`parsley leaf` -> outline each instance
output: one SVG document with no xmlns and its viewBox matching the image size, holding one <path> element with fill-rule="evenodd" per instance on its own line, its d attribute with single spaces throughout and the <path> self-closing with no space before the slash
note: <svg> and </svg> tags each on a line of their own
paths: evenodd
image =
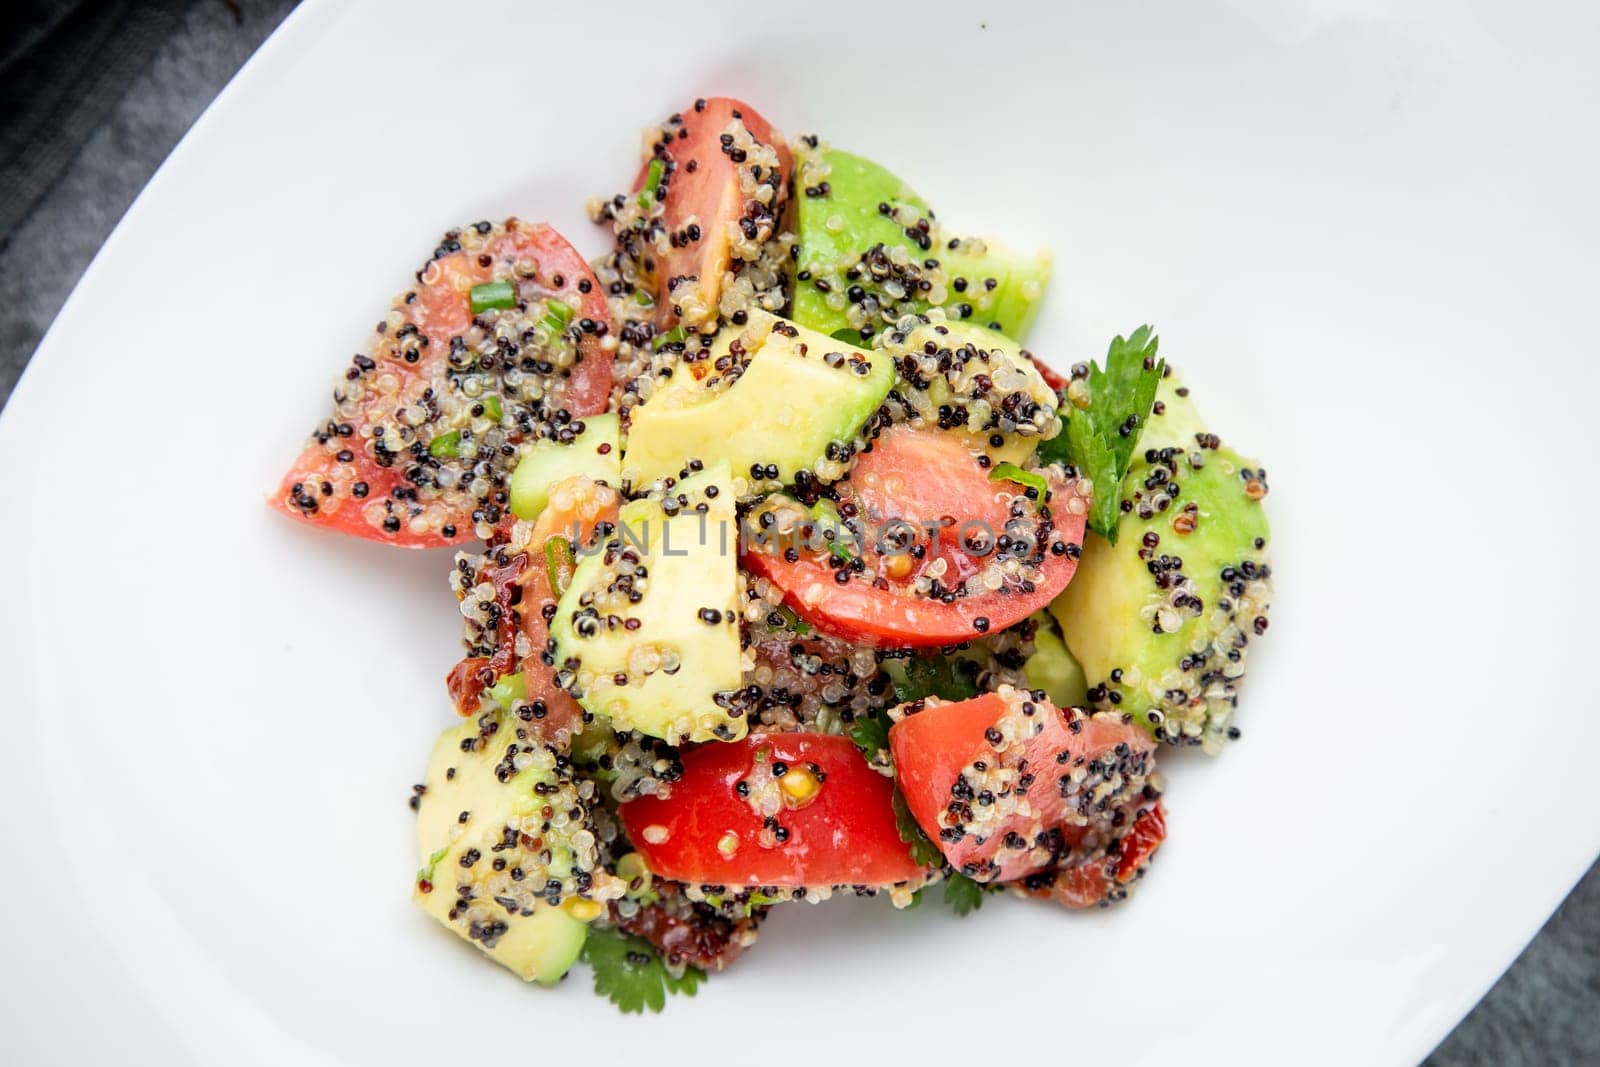
<svg viewBox="0 0 1600 1067">
<path fill-rule="evenodd" d="M 958 916 L 964 916 L 981 907 L 985 887 L 974 880 L 958 872 L 953 872 L 944 883 L 943 899 L 955 912 Z"/>
<path fill-rule="evenodd" d="M 653 1013 L 662 1011 L 668 993 L 694 996 L 705 974 L 694 968 L 687 968 L 681 977 L 674 977 L 663 964 L 653 946 L 643 939 L 612 930 L 591 928 L 584 945 L 583 956 L 593 968 L 595 993 L 605 996 L 624 1013 L 642 1013 L 647 1006 Z"/>
<path fill-rule="evenodd" d="M 1109 347 L 1104 367 L 1091 363 L 1087 383 L 1090 404 L 1083 410 L 1072 409 L 1064 437 L 1071 464 L 1094 481 L 1095 491 L 1089 519 L 1090 527 L 1114 544 L 1117 538 L 1120 515 L 1121 485 L 1154 402 L 1156 391 L 1164 372 L 1164 361 L 1157 358 L 1158 339 L 1147 325 L 1135 330 L 1128 338 L 1116 337 Z"/>
</svg>

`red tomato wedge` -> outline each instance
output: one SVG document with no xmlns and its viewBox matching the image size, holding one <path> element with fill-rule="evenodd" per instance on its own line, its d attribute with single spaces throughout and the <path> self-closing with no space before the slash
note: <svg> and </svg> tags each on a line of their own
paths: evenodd
<svg viewBox="0 0 1600 1067">
<path fill-rule="evenodd" d="M 886 886 L 920 878 L 924 872 L 911 857 L 896 828 L 890 780 L 871 769 L 852 741 L 841 736 L 804 733 L 752 734 L 740 742 L 705 744 L 682 754 L 684 772 L 665 800 L 645 795 L 621 805 L 620 814 L 630 839 L 655 874 L 686 883 L 740 887 Z"/>
<path fill-rule="evenodd" d="M 577 702 L 554 682 L 554 670 L 541 657 L 549 640 L 549 622 L 559 598 L 551 583 L 547 547 L 554 537 L 571 541 L 575 532 L 584 543 L 591 541 L 600 523 L 615 524 L 622 499 L 616 491 L 580 475 L 553 484 L 545 509 L 531 528 L 509 527 L 501 539 L 489 545 L 466 587 L 473 588 L 486 580 L 495 591 L 495 622 L 485 635 L 492 643 L 487 655 L 471 655 L 459 662 L 447 675 L 447 687 L 458 715 L 476 715 L 482 691 L 503 675 L 522 674 L 526 699 L 533 704 L 531 725 L 547 740 L 563 745 L 582 724 L 582 712 Z M 516 654 L 518 634 L 527 637 L 528 656 Z"/>
<path fill-rule="evenodd" d="M 473 539 L 477 522 L 496 523 L 505 509 L 496 499 L 516 462 L 502 446 L 556 431 L 567 415 L 578 417 L 606 411 L 611 393 L 613 356 L 603 342 L 609 320 L 606 296 L 583 258 L 554 228 L 510 219 L 498 226 L 483 222 L 449 234 L 417 275 L 417 285 L 399 297 L 364 352 L 355 356 L 335 390 L 333 409 L 284 478 L 271 503 L 293 518 L 338 532 L 412 548 L 437 547 Z M 473 287 L 499 283 L 499 301 L 473 315 Z M 503 378 L 514 368 L 523 381 L 513 388 Z M 556 314 L 548 333 L 538 333 L 538 323 Z M 564 338 L 547 345 L 543 336 Z"/>
<path fill-rule="evenodd" d="M 668 239 L 668 250 L 651 272 L 655 287 L 657 326 L 664 331 L 680 321 L 692 328 L 714 320 L 725 272 L 741 257 L 740 246 L 753 249 L 777 232 L 786 201 L 792 156 L 782 139 L 758 112 L 739 100 L 721 97 L 697 100 L 690 110 L 675 115 L 665 124 L 635 182 L 636 193 L 648 182 L 653 162 L 659 161 L 662 220 Z M 754 195 L 764 185 L 770 192 Z"/>
<path fill-rule="evenodd" d="M 955 869 L 979 881 L 1013 881 L 1036 872 L 1100 864 L 1108 853 L 1139 862 L 1155 848 L 1139 811 L 1159 798 L 1153 782 L 1156 743 L 1122 715 L 1057 708 L 1029 692 L 1003 685 L 998 691 L 961 702 L 910 704 L 889 732 L 898 784 L 912 814 Z"/>
<path fill-rule="evenodd" d="M 880 647 L 924 647 L 962 643 L 1016 623 L 1054 599 L 1072 578 L 1080 554 L 1089 500 L 1076 479 L 1051 478 L 1049 499 L 1042 507 L 1015 481 L 995 480 L 956 436 L 942 431 L 895 426 L 882 434 L 838 487 L 841 501 L 854 507 L 864 526 L 864 555 L 846 562 L 827 552 L 785 552 L 781 546 L 750 545 L 741 560 L 745 567 L 779 586 L 785 604 L 825 634 Z M 917 532 L 918 544 L 911 554 L 895 551 L 894 531 Z M 936 542 L 925 526 L 942 523 Z"/>
</svg>

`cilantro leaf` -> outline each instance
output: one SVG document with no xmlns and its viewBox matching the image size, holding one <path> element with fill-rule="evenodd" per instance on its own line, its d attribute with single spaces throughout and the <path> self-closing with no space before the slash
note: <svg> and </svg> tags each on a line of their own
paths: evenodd
<svg viewBox="0 0 1600 1067">
<path fill-rule="evenodd" d="M 924 832 L 912 814 L 897 786 L 893 795 L 893 805 L 897 830 L 903 842 L 910 846 L 910 852 L 914 862 L 922 866 L 942 866 L 944 862 L 943 854 Z"/>
<path fill-rule="evenodd" d="M 958 916 L 964 916 L 981 907 L 985 887 L 974 880 L 958 872 L 954 872 L 945 881 L 943 893 L 944 902 L 951 906 Z"/>
<path fill-rule="evenodd" d="M 863 714 L 857 716 L 850 726 L 848 734 L 869 762 L 876 762 L 880 753 L 888 751 L 889 745 L 888 733 L 889 725 L 883 717 L 877 714 Z"/>
<path fill-rule="evenodd" d="M 584 945 L 583 956 L 593 968 L 595 993 L 606 997 L 624 1013 L 642 1013 L 647 1006 L 653 1013 L 662 1011 L 668 993 L 694 995 L 705 976 L 695 968 L 687 968 L 681 977 L 675 977 L 667 970 L 653 946 L 641 938 L 630 936 L 614 930 L 591 928 Z"/>
<path fill-rule="evenodd" d="M 1073 466 L 1093 480 L 1095 491 L 1089 519 L 1090 527 L 1114 544 L 1117 539 L 1120 511 L 1121 486 L 1154 402 L 1156 391 L 1165 369 L 1164 361 L 1157 358 L 1158 339 L 1147 325 L 1135 330 L 1128 338 L 1116 337 L 1109 347 L 1104 368 L 1092 363 L 1086 383 L 1089 397 L 1087 408 L 1071 410 L 1065 434 L 1067 454 Z"/>
<path fill-rule="evenodd" d="M 1037 465 L 1043 466 L 1054 464 L 1071 465 L 1073 461 L 1069 441 L 1069 433 L 1065 427 L 1056 436 L 1039 444 L 1036 454 Z M 1063 411 L 1064 418 L 1067 412 Z"/>
<path fill-rule="evenodd" d="M 953 701 L 965 700 L 977 696 L 977 687 L 971 674 L 961 667 L 962 660 L 940 655 L 928 656 L 913 656 L 894 662 L 900 669 L 890 671 L 898 701 L 902 703 L 934 696 Z"/>
<path fill-rule="evenodd" d="M 692 997 L 697 993 L 699 987 L 706 978 L 705 972 L 693 967 L 686 967 L 681 977 L 675 977 L 663 967 L 667 992 L 673 994 L 680 994 Z"/>
</svg>

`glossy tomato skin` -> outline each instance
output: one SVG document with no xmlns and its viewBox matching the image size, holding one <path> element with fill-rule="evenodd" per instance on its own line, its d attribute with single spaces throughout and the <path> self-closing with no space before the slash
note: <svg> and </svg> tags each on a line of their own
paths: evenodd
<svg viewBox="0 0 1600 1067">
<path fill-rule="evenodd" d="M 1023 496 L 1018 483 L 991 479 L 990 473 L 954 434 L 902 426 L 890 427 L 862 454 L 841 489 L 869 528 L 859 571 L 851 564 L 848 581 L 839 583 L 840 563 L 826 552 L 788 554 L 752 544 L 741 560 L 749 570 L 772 581 L 783 593 L 784 603 L 824 634 L 885 648 L 932 647 L 963 643 L 1014 624 L 1053 600 L 1073 577 L 1081 550 L 1089 501 L 1078 480 L 1049 475 L 1051 495 L 1044 508 Z M 962 537 L 1007 536 L 1014 530 L 1024 530 L 1033 541 L 1031 549 L 1020 549 L 1025 565 L 1037 572 L 1033 579 L 1006 578 L 999 589 L 963 596 L 917 595 L 912 587 L 918 578 L 937 574 L 942 592 L 959 587 L 995 561 L 993 542 L 978 541 L 979 552 Z M 881 552 L 874 542 L 892 519 L 920 530 L 921 559 Z M 944 522 L 936 541 L 924 526 Z"/>
<path fill-rule="evenodd" d="M 385 328 L 345 374 L 348 381 L 391 380 L 395 390 L 371 389 L 356 418 L 331 418 L 312 437 L 270 500 L 274 507 L 293 518 L 328 530 L 409 548 L 428 548 L 457 544 L 474 539 L 474 513 L 479 502 L 466 492 L 445 492 L 432 487 L 427 473 L 431 428 L 408 442 L 373 436 L 372 427 L 377 411 L 391 409 L 397 399 L 424 410 L 450 389 L 452 342 L 471 326 L 470 291 L 478 283 L 515 278 L 518 292 L 526 299 L 557 298 L 572 308 L 575 322 L 589 321 L 597 329 L 581 333 L 576 360 L 565 380 L 565 408 L 575 417 L 605 412 L 610 398 L 613 354 L 601 343 L 609 316 L 605 295 L 583 257 L 553 227 L 510 220 L 472 252 L 444 244 L 418 274 L 418 284 L 393 305 L 403 321 Z M 537 264 L 532 276 L 517 275 L 515 264 Z"/>
<path fill-rule="evenodd" d="M 852 741 L 841 736 L 805 733 L 752 734 L 740 742 L 705 744 L 682 754 L 684 771 L 666 800 L 646 795 L 623 804 L 620 811 L 628 836 L 654 873 L 670 879 L 694 884 L 752 887 L 886 886 L 920 879 L 925 873 L 912 858 L 895 825 L 891 781 L 871 769 Z M 813 795 L 798 804 L 786 799 L 781 779 L 788 774 L 810 775 L 821 782 Z"/>
<path fill-rule="evenodd" d="M 670 119 L 652 148 L 652 157 L 666 165 L 662 183 L 662 222 L 670 239 L 668 250 L 653 269 L 658 329 L 669 330 L 682 318 L 687 326 L 697 327 L 714 317 L 723 277 L 733 262 L 732 240 L 736 230 L 748 240 L 763 241 L 777 232 L 784 213 L 793 163 L 791 152 L 769 122 L 751 106 L 735 98 L 703 98 Z M 755 143 L 774 149 L 778 162 L 776 169 L 734 154 L 745 151 L 737 143 L 723 144 L 721 138 L 741 124 Z M 765 201 L 747 195 L 741 183 L 741 169 L 757 184 L 767 184 L 772 191 Z M 695 310 L 684 305 L 685 284 L 700 286 Z M 633 185 L 636 193 L 643 185 L 649 172 L 648 159 Z"/>
<path fill-rule="evenodd" d="M 1137 813 L 1158 798 L 1153 779 L 1156 746 L 1146 733 L 1118 714 L 1088 715 L 1076 709 L 1057 709 L 1037 694 L 1003 685 L 998 691 L 960 702 L 906 705 L 889 732 L 897 779 L 910 811 L 954 868 L 979 881 L 1014 881 L 1039 872 L 1095 864 L 1109 854 L 1153 850 Z"/>
</svg>

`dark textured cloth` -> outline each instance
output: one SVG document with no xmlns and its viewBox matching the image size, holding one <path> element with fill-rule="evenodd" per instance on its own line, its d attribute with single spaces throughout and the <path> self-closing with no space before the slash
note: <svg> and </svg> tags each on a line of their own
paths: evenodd
<svg viewBox="0 0 1600 1067">
<path fill-rule="evenodd" d="M 133 198 L 203 108 L 293 6 L 292 0 L 242 0 L 236 7 L 218 0 L 94 5 L 93 20 L 78 2 L 12 1 L 15 6 L 0 22 L 0 79 L 16 68 L 34 72 L 23 95 L 0 97 L 0 172 L 0 223 L 15 202 L 36 201 L 15 226 L 0 227 L 8 237 L 0 256 L 0 400 L 4 399 L 68 292 Z M 1483 1002 L 1428 1060 L 1429 1067 L 1507 1067 L 1600 1064 L 1600 872 L 1595 868 Z M 29 51 L 61 36 L 67 26 L 81 26 L 52 63 L 29 58 Z M 1330 1022 L 1336 1021 L 1340 1005 L 1327 1005 Z"/>
<path fill-rule="evenodd" d="M 190 0 L 36 0 L 13 2 L 0 9 L 0 114 L 6 117 L 0 125 L 0 241 L 6 238 L 63 171 L 176 26 Z"/>
<path fill-rule="evenodd" d="M 73 86 L 95 81 L 82 72 L 116 66 L 130 73 L 123 91 L 109 102 L 97 124 L 53 127 L 62 135 L 59 143 L 0 157 L 0 170 L 16 164 L 29 171 L 16 184 L 44 190 L 23 219 L 0 236 L 0 400 L 6 399 L 41 337 L 91 259 L 157 167 L 226 82 L 294 6 L 292 0 L 188 0 L 172 5 L 156 0 L 154 6 L 175 9 L 168 33 L 151 33 L 148 13 L 124 13 L 121 30 L 101 37 L 103 54 L 28 66 L 42 80 L 32 88 L 35 96 L 66 101 L 61 107 L 72 111 Z M 15 52 L 12 64 L 30 64 L 18 51 L 31 39 L 46 49 L 83 0 L 32 0 L 15 10 L 0 0 L 6 34 L 0 37 L 0 56 Z M 35 144 L 13 126 L 15 122 L 37 126 L 36 110 L 0 110 L 0 146 Z"/>
</svg>

